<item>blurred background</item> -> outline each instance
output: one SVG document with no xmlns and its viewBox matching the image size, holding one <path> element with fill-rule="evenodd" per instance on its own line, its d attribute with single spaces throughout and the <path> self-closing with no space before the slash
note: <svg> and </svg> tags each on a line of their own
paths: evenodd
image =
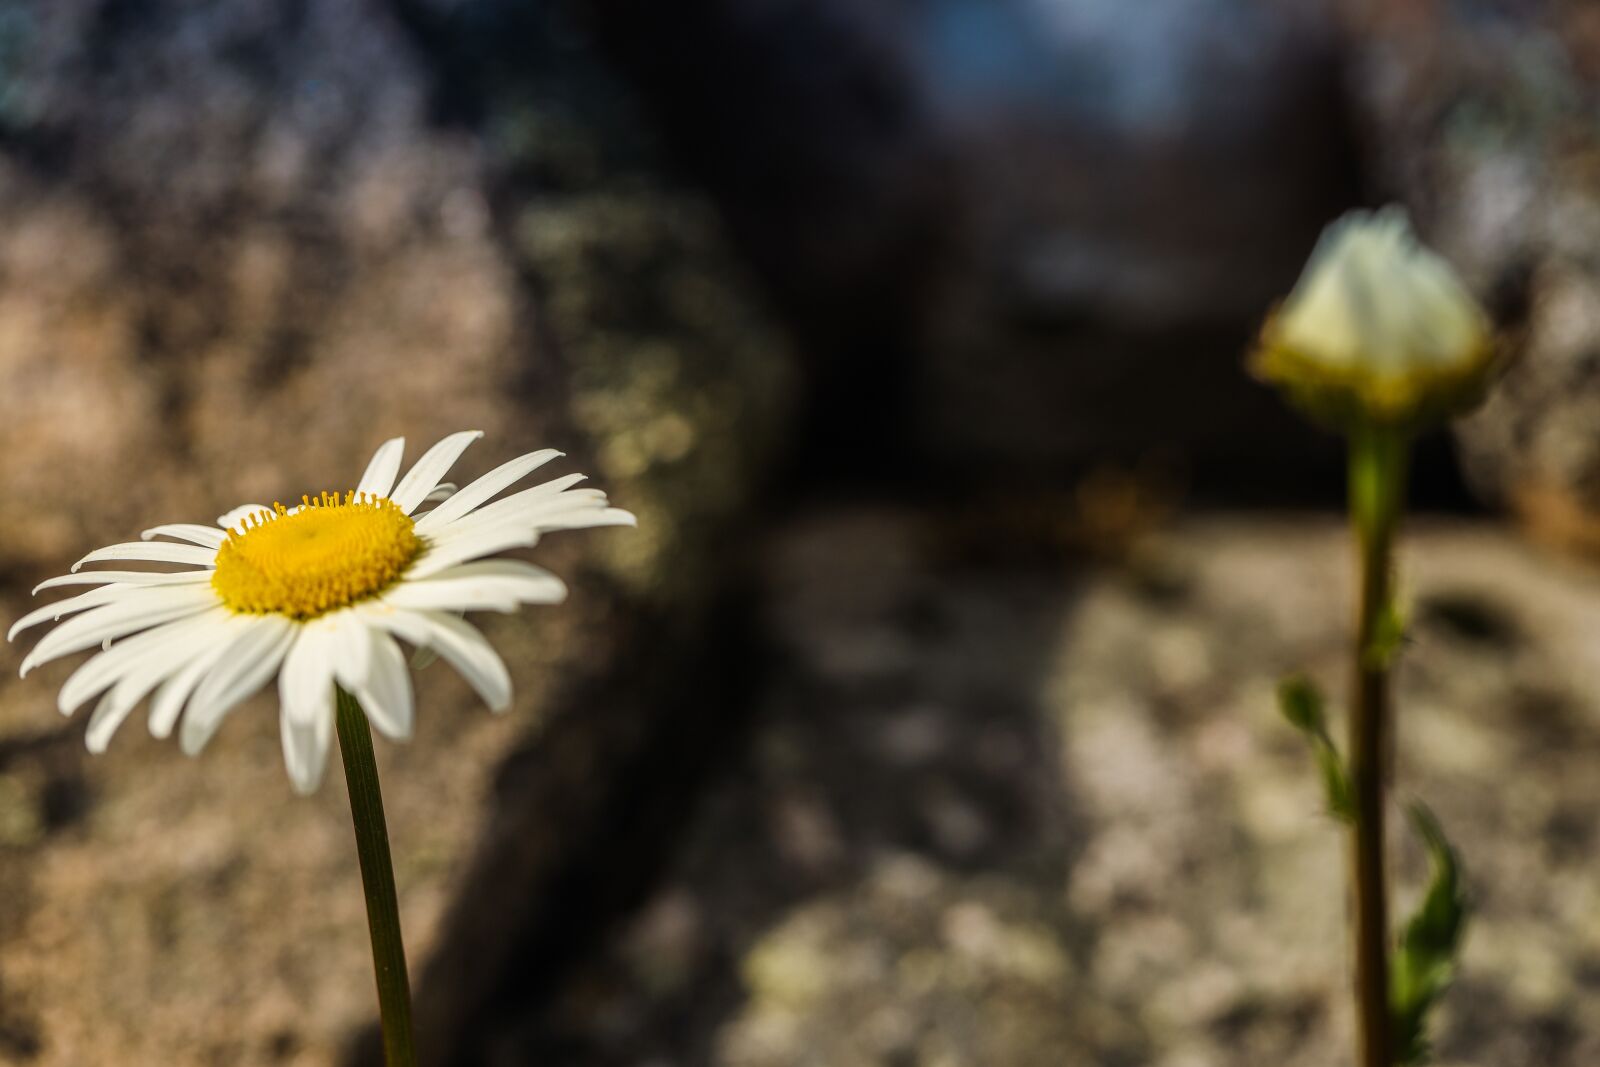
<svg viewBox="0 0 1600 1067">
<path fill-rule="evenodd" d="M 448 669 L 421 672 L 417 740 L 380 749 L 425 1064 L 608 1067 L 1324 1066 L 1348 1063 L 1341 845 L 1300 740 L 1275 717 L 1275 679 L 1305 667 L 1342 695 L 1350 606 L 1339 442 L 1302 425 L 1240 368 L 1253 329 L 1292 283 L 1323 224 L 1350 206 L 1400 201 L 1492 309 L 1518 359 L 1486 408 L 1420 450 L 1402 568 L 1414 625 L 1400 675 L 1400 797 L 1425 796 L 1463 851 L 1476 911 L 1460 979 L 1438 1020 L 1439 1063 L 1512 1067 L 1600 1063 L 1600 425 L 1600 7 L 1577 0 L 717 0 L 0 0 L 0 617 L 16 618 L 37 581 L 158 521 L 204 521 L 237 504 L 347 486 L 383 438 L 487 430 L 457 471 L 470 477 L 527 448 L 559 446 L 641 524 L 547 541 L 535 555 L 572 581 L 567 606 L 483 621 L 519 686 L 513 713 L 491 718 Z M 292 796 L 269 698 L 243 707 L 196 762 L 131 723 L 99 759 L 52 709 L 67 663 L 17 681 L 17 648 L 0 651 L 0 1063 L 372 1065 L 375 1004 L 346 797 L 336 773 L 311 801 Z M 1396 833 L 1397 900 L 1408 909 L 1425 877 L 1419 850 Z"/>
</svg>

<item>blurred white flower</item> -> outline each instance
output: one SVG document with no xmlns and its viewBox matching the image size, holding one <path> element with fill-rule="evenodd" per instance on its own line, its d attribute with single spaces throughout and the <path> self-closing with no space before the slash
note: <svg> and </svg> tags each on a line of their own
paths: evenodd
<svg viewBox="0 0 1600 1067">
<path fill-rule="evenodd" d="M 1391 207 L 1375 213 L 1353 211 L 1327 227 L 1294 291 L 1266 322 L 1253 363 L 1259 376 L 1285 387 L 1308 406 L 1341 422 L 1359 416 L 1385 422 L 1406 422 L 1461 410 L 1475 402 L 1485 384 L 1494 349 L 1491 321 L 1445 260 L 1418 243 L 1402 209 Z"/>
<path fill-rule="evenodd" d="M 460 614 L 469 610 L 515 611 L 522 603 L 559 603 L 567 593 L 561 579 L 524 561 L 481 558 L 534 543 L 547 531 L 636 523 L 631 513 L 610 507 L 603 491 L 571 487 L 583 478 L 572 474 L 493 501 L 494 496 L 561 453 L 549 449 L 515 458 L 454 493 L 440 482 L 479 431 L 452 434 L 436 444 L 397 482 L 404 441 L 397 437 L 380 446 L 353 492 L 304 497 L 298 507 L 247 505 L 219 517 L 217 525 L 171 524 L 145 530 L 142 541 L 101 548 L 34 590 L 88 584 L 98 588 L 38 609 L 15 622 L 7 640 L 30 626 L 75 615 L 44 636 L 22 663 L 22 672 L 59 657 L 105 644 L 64 682 L 57 704 L 66 715 L 100 693 L 85 740 L 98 753 L 139 702 L 151 693 L 149 728 L 162 738 L 181 722 L 180 745 L 189 755 L 199 752 L 231 709 L 277 676 L 282 740 L 287 769 L 296 790 L 309 794 L 321 781 L 333 732 L 335 683 L 356 696 L 375 728 L 395 739 L 410 737 L 413 720 L 412 682 L 396 638 L 450 661 L 495 712 L 510 706 L 511 682 L 502 658 Z M 186 567 L 177 571 L 80 571 L 84 564 L 117 560 L 152 561 Z"/>
</svg>

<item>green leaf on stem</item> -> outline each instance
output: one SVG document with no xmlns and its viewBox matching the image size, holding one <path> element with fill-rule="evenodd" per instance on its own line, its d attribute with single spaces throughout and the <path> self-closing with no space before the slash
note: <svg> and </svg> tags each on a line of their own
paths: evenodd
<svg viewBox="0 0 1600 1067">
<path fill-rule="evenodd" d="M 1320 736 L 1327 736 L 1322 695 L 1313 681 L 1303 674 L 1292 674 L 1280 680 L 1277 692 L 1280 709 L 1286 720 L 1300 732 Z"/>
<path fill-rule="evenodd" d="M 1388 669 L 1405 643 L 1408 620 L 1397 600 L 1391 597 L 1386 602 L 1377 616 L 1375 627 L 1368 644 L 1363 653 L 1364 661 L 1368 667 L 1376 669 Z"/>
<path fill-rule="evenodd" d="M 1305 737 L 1311 746 L 1322 777 L 1329 814 L 1345 823 L 1353 822 L 1355 809 L 1349 778 L 1343 758 L 1328 732 L 1322 695 L 1316 684 L 1303 674 L 1294 674 L 1283 679 L 1278 686 L 1278 698 L 1280 709 L 1286 720 Z"/>
<path fill-rule="evenodd" d="M 1433 877 L 1418 909 L 1408 922 L 1390 964 L 1391 1000 L 1398 1063 L 1409 1065 L 1425 1063 L 1431 1053 L 1426 1031 L 1428 1012 L 1447 988 L 1452 976 L 1467 914 L 1467 903 L 1461 887 L 1458 858 L 1433 814 L 1419 802 L 1409 808 L 1410 819 L 1428 852 Z"/>
</svg>

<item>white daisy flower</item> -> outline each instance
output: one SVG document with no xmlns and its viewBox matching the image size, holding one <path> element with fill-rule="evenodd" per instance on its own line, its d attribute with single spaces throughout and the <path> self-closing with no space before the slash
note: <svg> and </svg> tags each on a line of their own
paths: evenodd
<svg viewBox="0 0 1600 1067">
<path fill-rule="evenodd" d="M 1353 415 L 1385 422 L 1413 422 L 1459 411 L 1475 403 L 1487 382 L 1494 349 L 1491 321 L 1445 259 L 1418 243 L 1403 209 L 1392 207 L 1375 213 L 1352 211 L 1326 228 L 1293 292 L 1266 322 L 1253 365 L 1261 377 L 1287 388 L 1315 411 L 1346 423 Z"/>
<path fill-rule="evenodd" d="M 311 793 L 322 780 L 334 728 L 336 684 L 355 696 L 374 727 L 391 738 L 406 739 L 413 730 L 413 698 L 407 663 L 396 639 L 439 655 L 459 671 L 494 712 L 506 710 L 511 702 L 511 677 L 497 652 L 460 614 L 472 610 L 515 611 L 521 604 L 557 604 L 567 593 L 559 577 L 518 559 L 485 558 L 508 549 L 534 545 L 546 531 L 636 524 L 597 489 L 573 488 L 584 476 L 570 475 L 493 500 L 498 494 L 561 453 L 550 449 L 516 457 L 456 492 L 440 480 L 480 431 L 454 433 L 436 444 L 397 482 L 404 441 L 396 437 L 379 447 L 354 491 L 305 497 L 297 507 L 246 505 L 219 517 L 217 525 L 167 524 L 144 531 L 142 541 L 100 548 L 33 591 L 88 584 L 94 589 L 34 610 L 11 626 L 8 639 L 31 627 L 73 615 L 40 639 L 22 663 L 22 674 L 57 657 L 104 646 L 68 678 L 59 693 L 58 708 L 67 715 L 98 695 L 85 737 L 89 750 L 100 753 L 137 704 L 150 696 L 149 729 L 159 738 L 179 729 L 180 746 L 191 755 L 201 750 L 229 711 L 277 676 L 282 740 L 288 774 L 298 792 Z M 182 566 L 177 571 L 81 570 L 86 563 L 145 561 Z"/>
</svg>

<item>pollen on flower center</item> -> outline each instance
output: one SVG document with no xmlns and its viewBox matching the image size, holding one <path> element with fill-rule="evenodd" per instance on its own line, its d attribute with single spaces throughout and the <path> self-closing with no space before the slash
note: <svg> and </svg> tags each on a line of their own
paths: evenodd
<svg viewBox="0 0 1600 1067">
<path fill-rule="evenodd" d="M 281 504 L 244 520 L 240 530 L 231 530 L 218 552 L 212 586 L 229 609 L 246 614 L 281 614 L 305 620 L 375 595 L 397 581 L 423 547 L 423 540 L 415 533 L 413 520 L 390 499 L 350 492 L 343 495 L 323 493 L 317 498 L 302 497 L 302 508 L 292 513 Z"/>
</svg>

